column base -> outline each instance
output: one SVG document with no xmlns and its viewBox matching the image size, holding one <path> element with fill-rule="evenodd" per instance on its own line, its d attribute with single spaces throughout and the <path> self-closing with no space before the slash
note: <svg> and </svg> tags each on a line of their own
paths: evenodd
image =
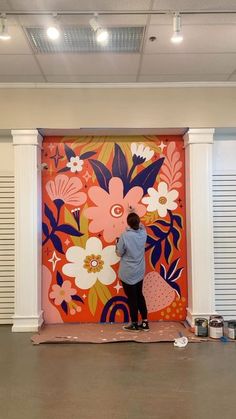
<svg viewBox="0 0 236 419">
<path fill-rule="evenodd" d="M 43 314 L 42 310 L 39 316 L 13 316 L 13 321 L 12 332 L 36 332 L 39 330 L 43 323 Z"/>
<path fill-rule="evenodd" d="M 195 324 L 195 319 L 200 317 L 203 318 L 207 318 L 209 321 L 209 317 L 212 315 L 218 315 L 218 313 L 213 311 L 210 313 L 194 313 L 187 308 L 187 315 L 186 320 L 191 327 L 193 327 Z"/>
</svg>

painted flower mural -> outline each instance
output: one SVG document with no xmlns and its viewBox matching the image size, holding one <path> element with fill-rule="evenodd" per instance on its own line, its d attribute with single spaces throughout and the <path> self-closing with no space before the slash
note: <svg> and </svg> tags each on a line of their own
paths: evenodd
<svg viewBox="0 0 236 419">
<path fill-rule="evenodd" d="M 66 175 L 61 174 L 56 176 L 54 180 L 48 181 L 45 187 L 48 194 L 51 200 L 54 201 L 60 200 L 69 205 L 77 206 L 85 203 L 87 198 L 86 194 L 83 192 L 79 192 L 82 188 L 82 184 L 81 180 L 77 177 L 70 177 L 70 178 Z"/>
<path fill-rule="evenodd" d="M 186 252 L 184 222 L 185 213 L 184 202 L 184 162 L 183 139 L 179 137 L 136 137 L 132 138 L 96 137 L 75 137 L 71 138 L 49 137 L 44 140 L 42 162 L 49 168 L 43 172 L 43 273 L 44 281 L 47 285 L 43 293 L 45 317 L 49 322 L 56 318 L 66 322 L 121 322 L 129 320 L 128 302 L 118 278 L 119 259 L 115 253 L 114 240 L 125 230 L 127 215 L 132 211 L 138 213 L 147 230 L 146 261 L 146 273 L 144 281 L 144 290 L 147 300 L 150 320 L 184 320 L 186 313 L 187 297 L 186 264 Z"/>
<path fill-rule="evenodd" d="M 85 249 L 78 246 L 74 246 L 69 248 L 66 253 L 66 258 L 69 263 L 65 264 L 62 269 L 64 274 L 75 279 L 75 284 L 82 289 L 89 289 L 98 281 L 105 285 L 109 285 L 113 283 L 116 278 L 116 274 L 114 270 L 111 266 L 117 264 L 119 258 L 115 252 L 115 246 L 108 246 L 103 248 L 102 243 L 97 237 L 92 237 L 87 240 Z"/>
<path fill-rule="evenodd" d="M 88 192 L 89 197 L 96 206 L 85 209 L 84 214 L 88 219 L 92 220 L 89 225 L 89 230 L 91 233 L 95 233 L 103 231 L 104 240 L 109 243 L 114 241 L 116 237 L 119 237 L 127 225 L 126 218 L 130 211 L 135 211 L 141 218 L 146 212 L 146 207 L 140 203 L 143 193 L 142 188 L 137 186 L 130 189 L 124 197 L 124 188 L 122 180 L 118 177 L 114 177 L 109 181 L 108 192 L 97 186 L 92 186 Z"/>
<path fill-rule="evenodd" d="M 178 191 L 174 190 L 168 191 L 167 184 L 164 182 L 160 182 L 157 190 L 153 188 L 149 188 L 148 191 L 149 196 L 142 199 L 143 204 L 148 204 L 147 209 L 147 211 L 157 211 L 160 217 L 165 217 L 167 214 L 167 210 L 175 210 L 178 206 L 176 202 L 175 201 L 179 195 Z"/>
</svg>

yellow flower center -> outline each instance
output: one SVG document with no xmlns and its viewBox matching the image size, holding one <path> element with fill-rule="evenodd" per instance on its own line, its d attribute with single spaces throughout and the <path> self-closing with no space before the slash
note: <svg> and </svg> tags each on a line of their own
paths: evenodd
<svg viewBox="0 0 236 419">
<path fill-rule="evenodd" d="M 103 269 L 104 261 L 102 260 L 100 255 L 96 255 L 92 254 L 93 255 L 89 255 L 84 259 L 84 263 L 83 267 L 87 270 L 88 273 L 94 273 L 99 272 Z"/>
<path fill-rule="evenodd" d="M 162 205 L 166 204 L 167 200 L 167 198 L 163 196 L 162 195 L 159 199 L 159 203 Z"/>
<path fill-rule="evenodd" d="M 61 296 L 64 296 L 65 295 L 65 291 L 63 290 L 61 290 L 60 293 Z"/>
<path fill-rule="evenodd" d="M 120 204 L 117 204 L 113 205 L 110 209 L 110 213 L 113 217 L 117 218 L 121 217 L 124 213 L 124 209 Z"/>
</svg>

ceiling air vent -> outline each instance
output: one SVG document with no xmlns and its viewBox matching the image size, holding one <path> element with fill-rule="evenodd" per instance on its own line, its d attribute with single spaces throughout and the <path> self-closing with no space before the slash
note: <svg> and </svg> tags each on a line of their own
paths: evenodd
<svg viewBox="0 0 236 419">
<path fill-rule="evenodd" d="M 30 42 L 36 53 L 89 53 L 100 52 L 123 53 L 136 53 L 140 52 L 144 33 L 144 27 L 117 27 L 107 28 L 109 35 L 109 41 L 107 45 L 103 46 L 97 43 L 94 31 L 89 27 L 67 26 L 65 27 L 61 27 L 61 35 L 59 39 L 55 41 L 48 39 L 45 28 L 27 27 L 25 29 Z"/>
</svg>

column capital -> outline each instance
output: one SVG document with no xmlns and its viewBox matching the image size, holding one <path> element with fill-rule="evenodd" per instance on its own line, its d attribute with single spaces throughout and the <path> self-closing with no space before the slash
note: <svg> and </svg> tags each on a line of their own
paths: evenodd
<svg viewBox="0 0 236 419">
<path fill-rule="evenodd" d="M 13 145 L 30 145 L 37 146 L 41 147 L 43 139 L 41 135 L 38 131 L 37 129 L 33 130 L 11 130 L 11 132 L 13 139 Z"/>
<path fill-rule="evenodd" d="M 205 129 L 189 129 L 187 133 L 184 136 L 184 143 L 185 147 L 186 147 L 191 144 L 213 144 L 213 138 L 215 131 L 215 129 L 213 128 L 208 128 L 210 129 L 203 128 Z"/>
</svg>

